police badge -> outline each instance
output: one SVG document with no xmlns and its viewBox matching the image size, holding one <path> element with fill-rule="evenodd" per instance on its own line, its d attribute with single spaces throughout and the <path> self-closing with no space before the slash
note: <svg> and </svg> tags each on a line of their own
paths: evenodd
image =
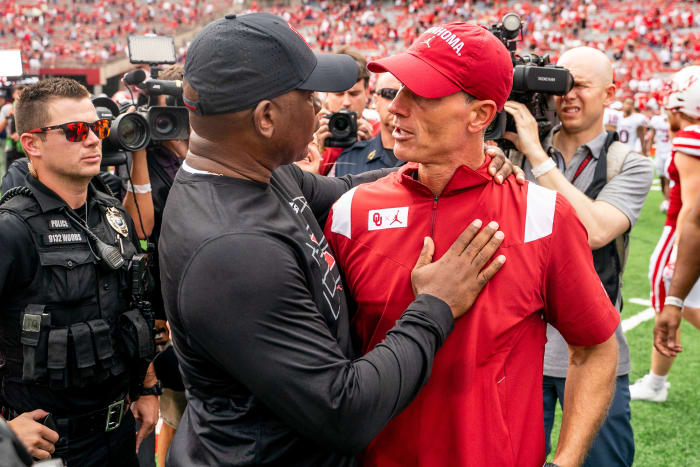
<svg viewBox="0 0 700 467">
<path fill-rule="evenodd" d="M 114 207 L 109 207 L 106 211 L 106 218 L 110 226 L 120 235 L 126 238 L 128 234 L 128 226 L 120 211 Z"/>
</svg>

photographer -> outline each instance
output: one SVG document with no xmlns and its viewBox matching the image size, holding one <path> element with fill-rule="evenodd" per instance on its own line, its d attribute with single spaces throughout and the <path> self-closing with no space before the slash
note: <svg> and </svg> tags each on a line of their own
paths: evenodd
<svg viewBox="0 0 700 467">
<path fill-rule="evenodd" d="M 611 103 L 615 93 L 610 62 L 603 52 L 587 47 L 579 47 L 564 53 L 557 64 L 570 70 L 575 84 L 569 93 L 554 98 L 561 126 L 553 129 L 543 142 L 539 140 L 537 122 L 524 105 L 510 101 L 504 107 L 516 122 L 517 134 L 507 131 L 506 136 L 525 157 L 524 167 L 528 179 L 562 194 L 572 205 L 588 232 L 588 241 L 593 253 L 595 267 L 613 304 L 621 311 L 620 279 L 624 262 L 615 246 L 615 240 L 622 235 L 626 245 L 629 232 L 639 215 L 653 178 L 653 170 L 649 161 L 620 143 L 613 143 L 616 135 L 603 129 L 604 108 Z M 632 465 L 634 453 L 634 443 L 630 420 L 628 375 L 630 371 L 629 347 L 619 326 L 616 332 L 619 349 L 616 392 L 608 415 L 588 455 L 585 465 Z M 566 343 L 555 329 L 548 325 L 543 388 L 547 452 L 551 449 L 550 438 L 556 402 L 564 403 L 564 388 L 569 359 Z M 607 181 L 612 147 L 624 158 L 618 174 Z"/>
<path fill-rule="evenodd" d="M 336 177 L 352 174 L 357 174 L 376 169 L 397 167 L 405 163 L 396 158 L 393 152 L 394 138 L 392 133 L 394 129 L 393 120 L 393 114 L 389 112 L 388 107 L 399 91 L 401 84 L 391 73 L 384 73 L 376 80 L 375 105 L 380 116 L 381 125 L 379 134 L 370 140 L 359 141 L 342 151 L 335 164 L 333 172 Z"/>
<path fill-rule="evenodd" d="M 155 292 L 152 298 L 153 309 L 156 319 L 155 323 L 158 334 L 155 343 L 166 347 L 169 343 L 169 337 L 160 289 L 160 276 L 158 264 L 158 246 L 163 213 L 168 195 L 178 171 L 187 153 L 189 140 L 167 140 L 156 143 L 152 141 L 147 148 L 133 152 L 133 165 L 131 171 L 131 184 L 127 184 L 127 193 L 124 199 L 124 207 L 135 222 L 137 233 L 140 239 L 146 239 L 155 247 L 151 255 L 154 260 L 152 272 L 155 280 Z M 164 386 L 160 402 L 160 411 L 164 422 L 161 429 L 157 453 L 159 459 L 165 459 L 170 444 L 186 404 L 184 393 Z M 183 65 L 172 65 L 159 72 L 159 80 L 183 80 Z M 162 106 L 183 104 L 170 96 L 157 96 L 157 105 Z M 175 380 L 180 378 L 176 364 L 172 369 Z M 159 372 L 158 377 L 165 382 L 173 378 L 165 378 Z"/>
<path fill-rule="evenodd" d="M 329 127 L 329 117 L 333 114 L 342 110 L 355 113 L 357 117 L 357 140 L 362 141 L 372 139 L 379 131 L 379 121 L 371 122 L 365 118 L 365 112 L 370 97 L 369 82 L 370 76 L 365 58 L 358 52 L 344 47 L 336 52 L 352 57 L 358 67 L 358 78 L 356 82 L 350 89 L 340 92 L 332 92 L 326 93 L 326 98 L 322 108 L 318 115 L 320 124 L 314 135 L 314 141 L 320 150 L 322 159 L 319 171 L 321 175 L 328 175 L 335 162 L 344 148 L 340 147 L 327 146 L 325 141 L 333 136 Z"/>
<path fill-rule="evenodd" d="M 147 314 L 136 294 L 130 294 L 134 283 L 141 284 L 135 272 L 142 260 L 132 223 L 118 201 L 96 189 L 91 181 L 100 169 L 102 140 L 109 136 L 109 119 L 99 119 L 85 87 L 70 79 L 51 78 L 26 87 L 16 106 L 17 131 L 31 163 L 25 185 L 6 192 L 0 203 L 0 243 L 4 248 L 0 260 L 0 351 L 6 358 L 2 376 L 2 414 L 34 458 L 62 457 L 70 465 L 92 466 L 123 465 L 139 466 L 135 455 L 141 440 L 152 431 L 158 418 L 158 399 L 146 394 L 156 378 L 146 369 L 153 356 Z M 141 420 L 141 428 L 135 436 L 134 419 Z"/>
</svg>

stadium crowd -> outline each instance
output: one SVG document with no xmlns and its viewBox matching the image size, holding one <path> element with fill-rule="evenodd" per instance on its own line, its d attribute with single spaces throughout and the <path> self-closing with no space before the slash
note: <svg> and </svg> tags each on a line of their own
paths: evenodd
<svg viewBox="0 0 700 467">
<path fill-rule="evenodd" d="M 232 4 L 220 0 L 56 1 L 35 6 L 0 0 L 0 49 L 20 48 L 29 70 L 66 64 L 99 65 L 125 55 L 126 36 L 150 33 L 172 35 L 209 23 L 178 55 L 183 63 L 160 68 L 158 79 L 185 83 L 173 96 L 155 95 L 149 104 L 188 110 L 187 137 L 157 141 L 127 153 L 123 166 L 99 166 L 114 117 L 146 102 L 146 87 L 132 84 L 111 97 L 91 95 L 75 81 L 58 77 L 0 90 L 1 175 L 0 242 L 8 250 L 0 260 L 0 352 L 3 356 L 0 437 L 8 425 L 30 454 L 19 452 L 19 463 L 59 456 L 72 465 L 154 465 L 153 429 L 159 416 L 162 422 L 157 450 L 160 465 L 329 465 L 587 465 L 633 465 L 635 449 L 629 400 L 666 401 L 668 372 L 680 351 L 680 317 L 700 328 L 700 269 L 696 255 L 700 234 L 700 5 L 696 2 L 571 1 L 474 3 L 454 1 L 330 2 L 266 8 L 251 1 L 243 14 L 220 17 Z M 650 262 L 650 289 L 656 320 L 649 374 L 631 383 L 629 350 L 621 325 L 621 279 L 633 230 L 656 171 L 662 184 L 668 221 Z M 513 11 L 524 21 L 517 54 L 547 54 L 573 77 L 569 90 L 550 99 L 556 118 L 543 131 L 527 103 L 512 99 L 513 65 L 508 49 L 485 29 Z M 497 112 L 512 124 L 494 143 L 483 138 Z M 556 401 L 565 409 L 558 446 L 551 443 Z M 137 276 L 145 250 L 150 256 L 149 275 Z"/>
<path fill-rule="evenodd" d="M 508 11 L 516 11 L 526 22 L 524 49 L 537 53 L 550 53 L 555 59 L 562 50 L 581 45 L 591 45 L 614 54 L 617 82 L 650 81 L 659 70 L 677 68 L 696 59 L 700 51 L 697 29 L 700 19 L 697 3 L 678 0 L 641 3 L 630 0 L 616 0 L 600 2 L 569 1 L 519 2 L 511 5 L 498 2 L 463 2 L 452 0 L 434 2 L 398 0 L 392 4 L 360 1 L 305 3 L 297 7 L 274 7 L 267 10 L 281 16 L 296 28 L 303 31 L 311 44 L 321 51 L 331 51 L 347 45 L 364 51 L 370 59 L 388 55 L 408 46 L 430 26 L 459 20 L 488 24 L 494 23 Z M 0 49 L 22 49 L 24 62 L 31 69 L 79 64 L 86 66 L 126 57 L 126 37 L 133 34 L 174 35 L 205 22 L 239 3 L 220 0 L 146 1 L 57 1 L 35 4 L 4 0 L 0 4 Z M 253 1 L 247 11 L 257 11 L 260 7 Z M 642 83 L 641 92 L 655 91 L 653 82 L 650 90 Z"/>
</svg>

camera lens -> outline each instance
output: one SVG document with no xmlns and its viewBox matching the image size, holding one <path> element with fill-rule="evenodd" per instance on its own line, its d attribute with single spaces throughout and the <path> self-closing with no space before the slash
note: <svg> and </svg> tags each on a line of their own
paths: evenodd
<svg viewBox="0 0 700 467">
<path fill-rule="evenodd" d="M 172 115 L 166 114 L 160 114 L 155 120 L 154 125 L 157 132 L 161 135 L 167 135 L 171 133 L 176 127 L 176 123 Z"/>
<path fill-rule="evenodd" d="M 141 149 L 147 145 L 149 141 L 149 134 L 146 120 L 140 115 L 136 113 L 129 113 L 127 114 L 122 114 L 112 123 L 112 130 L 109 137 L 111 141 L 128 151 L 132 151 Z"/>
<path fill-rule="evenodd" d="M 520 30 L 522 23 L 521 19 L 517 14 L 513 13 L 507 13 L 502 19 L 502 25 L 508 39 L 512 39 L 516 38 Z"/>
<path fill-rule="evenodd" d="M 340 138 L 348 136 L 350 132 L 351 122 L 349 117 L 345 115 L 335 115 L 330 124 L 330 129 L 335 138 Z"/>
</svg>

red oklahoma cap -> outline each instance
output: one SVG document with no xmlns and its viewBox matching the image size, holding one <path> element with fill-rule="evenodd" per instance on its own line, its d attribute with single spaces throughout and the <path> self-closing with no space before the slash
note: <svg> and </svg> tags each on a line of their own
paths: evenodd
<svg viewBox="0 0 700 467">
<path fill-rule="evenodd" d="M 440 98 L 462 90 L 481 100 L 491 99 L 496 102 L 499 112 L 510 94 L 513 80 L 513 68 L 510 54 L 504 45 L 488 30 L 478 25 L 463 23 L 451 23 L 446 25 L 431 27 L 416 40 L 406 52 L 370 62 L 367 66 L 369 70 L 377 73 L 390 72 L 415 94 L 427 98 Z"/>
</svg>

